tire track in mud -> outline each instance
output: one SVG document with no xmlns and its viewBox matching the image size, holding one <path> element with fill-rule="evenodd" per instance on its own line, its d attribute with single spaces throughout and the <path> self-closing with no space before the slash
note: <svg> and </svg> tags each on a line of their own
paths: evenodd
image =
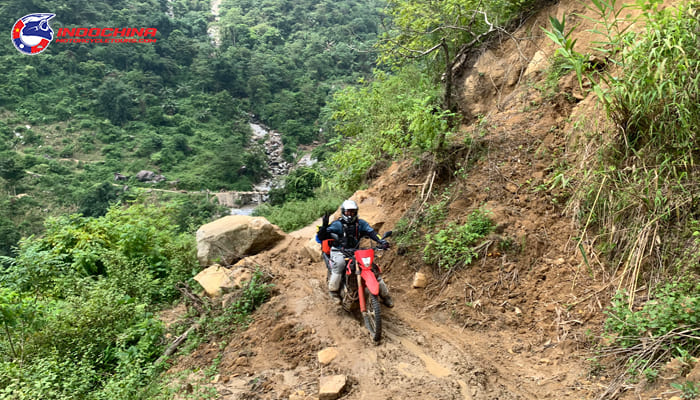
<svg viewBox="0 0 700 400">
<path fill-rule="evenodd" d="M 472 337 L 463 333 L 458 338 L 456 334 L 446 334 L 454 329 L 431 321 L 426 321 L 416 317 L 414 310 L 399 309 L 394 316 L 400 318 L 400 332 L 395 332 L 396 322 L 392 320 L 388 329 L 388 338 L 399 341 L 403 348 L 416 355 L 423 361 L 425 369 L 437 378 L 448 379 L 456 383 L 460 389 L 463 399 L 536 399 L 537 397 L 514 384 L 504 380 L 499 371 L 491 362 L 484 359 L 475 357 L 472 351 L 473 346 L 468 343 Z"/>
<path fill-rule="evenodd" d="M 274 282 L 280 291 L 260 311 L 256 323 L 245 333 L 243 345 L 233 345 L 222 363 L 235 364 L 240 354 L 255 353 L 244 372 L 249 379 L 242 381 L 231 378 L 230 383 L 237 382 L 238 386 L 229 384 L 222 386 L 230 395 L 221 398 L 230 400 L 248 398 L 273 399 L 290 398 L 290 393 L 304 392 L 298 399 L 315 399 L 320 377 L 342 374 L 348 378 L 348 386 L 341 399 L 347 400 L 370 399 L 483 400 L 527 400 L 551 397 L 551 389 L 545 389 L 547 372 L 554 373 L 556 367 L 544 368 L 530 355 L 514 355 L 504 350 L 505 332 L 482 332 L 455 327 L 435 320 L 437 315 L 426 313 L 401 299 L 409 293 L 398 292 L 394 297 L 397 305 L 394 309 L 382 308 L 383 338 L 379 345 L 372 342 L 362 320 L 330 302 L 325 283 L 326 270 L 321 261 L 310 262 L 302 256 L 300 250 L 316 231 L 313 225 L 291 234 L 274 249 L 251 258 L 251 262 L 268 268 L 275 276 Z M 326 347 L 335 347 L 339 354 L 329 365 L 320 365 L 315 354 Z M 240 370 L 233 368 L 223 372 L 236 378 Z M 266 390 L 262 396 L 258 390 L 262 387 Z"/>
<path fill-rule="evenodd" d="M 497 340 L 496 336 L 486 340 L 475 337 L 486 333 L 459 332 L 454 328 L 429 320 L 419 318 L 414 310 L 398 309 L 395 316 L 401 320 L 401 325 L 406 324 L 410 327 L 402 327 L 403 335 L 397 337 L 407 350 L 426 354 L 425 346 L 405 338 L 418 337 L 424 342 L 439 345 L 441 350 L 430 350 L 440 362 L 430 359 L 426 361 L 426 368 L 431 369 L 435 367 L 433 363 L 437 363 L 438 367 L 437 372 L 456 381 L 460 386 L 465 399 L 538 399 L 537 394 L 528 389 L 522 382 L 517 382 L 517 374 L 510 373 L 505 365 L 495 363 L 494 352 L 490 354 L 484 354 L 489 351 L 477 351 L 477 347 L 490 347 L 494 345 L 490 340 Z M 395 335 L 390 327 L 389 336 Z M 453 365 L 452 369 L 444 366 L 449 364 Z"/>
<path fill-rule="evenodd" d="M 340 354 L 334 365 L 335 371 L 349 376 L 354 385 L 343 398 L 349 400 L 371 398 L 400 399 L 469 400 L 495 399 L 508 400 L 534 399 L 538 398 L 514 383 L 504 381 L 496 367 L 484 360 L 477 360 L 470 354 L 469 335 L 462 338 L 447 333 L 453 329 L 432 321 L 427 321 L 418 317 L 418 313 L 405 307 L 398 298 L 396 309 L 382 308 L 383 340 L 375 346 L 361 320 L 330 303 L 324 282 L 325 272 L 321 262 L 312 264 L 313 273 L 290 269 L 284 279 L 290 286 L 284 295 L 290 310 L 303 325 L 310 326 L 322 342 L 337 348 Z"/>
</svg>

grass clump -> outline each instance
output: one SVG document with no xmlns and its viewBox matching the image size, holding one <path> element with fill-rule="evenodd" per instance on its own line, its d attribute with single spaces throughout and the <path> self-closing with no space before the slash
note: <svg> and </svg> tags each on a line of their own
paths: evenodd
<svg viewBox="0 0 700 400">
<path fill-rule="evenodd" d="M 652 286 L 665 280 L 664 275 L 672 271 L 675 275 L 698 274 L 690 257 L 683 271 L 673 271 L 669 267 L 688 255 L 681 246 L 692 229 L 691 224 L 700 217 L 697 212 L 700 189 L 696 183 L 700 177 L 695 166 L 700 160 L 700 142 L 696 133 L 700 119 L 700 50 L 697 45 L 700 21 L 697 17 L 697 2 L 690 2 L 660 10 L 658 1 L 639 2 L 635 5 L 621 5 L 616 1 L 591 0 L 590 10 L 598 14 L 593 18 L 585 17 L 595 23 L 591 32 L 602 39 L 594 44 L 595 59 L 607 59 L 607 65 L 583 65 L 591 58 L 576 51 L 564 18 L 551 20 L 553 30 L 545 32 L 560 47 L 557 53 L 573 66 L 580 81 L 587 80 L 617 130 L 601 149 L 597 171 L 584 177 L 576 197 L 580 202 L 581 217 L 585 224 L 582 235 L 589 243 L 604 242 L 613 266 L 612 275 L 622 274 L 619 289 L 627 288 L 629 307 L 633 302 L 640 281 Z M 639 8 L 642 12 L 635 19 L 624 16 L 629 7 Z M 630 27 L 639 22 L 645 24 L 642 33 L 633 33 Z M 593 237 L 587 234 L 596 230 L 602 233 Z"/>
<path fill-rule="evenodd" d="M 666 284 L 657 291 L 655 295 L 642 306 L 633 310 L 629 308 L 629 296 L 625 293 L 619 292 L 613 299 L 611 305 L 606 312 L 607 316 L 604 326 L 604 334 L 609 344 L 603 354 L 614 355 L 614 363 L 617 363 L 627 381 L 636 382 L 642 377 L 650 384 L 658 379 L 660 366 L 672 358 L 677 359 L 686 369 L 685 373 L 689 372 L 700 351 L 700 294 L 700 283 L 685 280 Z M 682 390 L 694 388 L 688 387 L 676 387 Z"/>
<path fill-rule="evenodd" d="M 474 247 L 480 240 L 493 231 L 495 224 L 486 211 L 480 210 L 476 210 L 469 215 L 465 224 L 461 225 L 452 222 L 448 224 L 446 228 L 442 229 L 435 233 L 430 233 L 425 236 L 427 244 L 423 250 L 423 257 L 426 262 L 433 265 L 437 265 L 440 269 L 448 271 L 469 264 L 478 257 L 477 252 Z"/>
<path fill-rule="evenodd" d="M 639 310 L 633 311 L 628 308 L 628 295 L 618 293 L 614 298 L 610 307 L 606 312 L 608 317 L 605 323 L 605 331 L 614 338 L 616 344 L 625 348 L 631 348 L 653 339 L 662 337 L 680 331 L 689 331 L 682 335 L 673 336 L 673 345 L 667 347 L 674 352 L 676 346 L 693 348 L 700 345 L 700 316 L 698 312 L 700 308 L 700 283 L 680 282 L 674 282 L 665 285 L 659 289 L 654 297 L 643 305 Z"/>
<path fill-rule="evenodd" d="M 673 271 L 670 267 L 680 259 L 691 261 L 693 255 L 683 250 L 681 245 L 692 230 L 693 221 L 698 220 L 697 199 L 700 192 L 696 182 L 699 177 L 695 166 L 700 159 L 700 145 L 696 131 L 700 121 L 700 50 L 697 45 L 697 36 L 700 31 L 700 20 L 693 15 L 693 5 L 683 5 L 676 9 L 669 8 L 653 13 L 644 13 L 646 31 L 630 46 L 630 34 L 607 35 L 617 41 L 618 52 L 614 53 L 620 65 L 624 80 L 602 75 L 611 87 L 607 92 L 596 86 L 610 117 L 620 129 L 611 144 L 604 149 L 600 173 L 592 175 L 588 185 L 598 192 L 589 191 L 584 202 L 593 222 L 619 232 L 612 240 L 616 250 L 610 254 L 621 270 L 629 293 L 635 293 L 638 282 L 646 281 L 651 285 L 664 280 L 663 275 L 672 272 L 676 275 L 697 274 L 698 270 L 692 271 L 693 262 L 686 262 L 682 271 Z M 657 10 L 653 2 L 642 6 L 649 10 Z M 612 12 L 600 5 L 601 13 Z M 631 294 L 629 305 L 635 300 Z"/>
<path fill-rule="evenodd" d="M 272 289 L 274 285 L 268 283 L 269 279 L 261 269 L 257 269 L 248 284 L 237 293 L 236 300 L 227 307 L 222 309 L 220 313 L 212 318 L 204 325 L 212 325 L 205 330 L 223 335 L 241 327 L 246 327 L 251 321 L 251 315 L 256 309 L 270 298 Z"/>
</svg>

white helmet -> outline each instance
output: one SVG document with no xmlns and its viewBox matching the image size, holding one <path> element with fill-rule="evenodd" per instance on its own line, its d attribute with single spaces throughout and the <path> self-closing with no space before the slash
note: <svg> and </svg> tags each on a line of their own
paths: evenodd
<svg viewBox="0 0 700 400">
<path fill-rule="evenodd" d="M 347 223 L 353 223 L 357 220 L 358 216 L 359 209 L 357 205 L 353 200 L 347 200 L 342 203 L 341 208 L 341 220 Z"/>
</svg>

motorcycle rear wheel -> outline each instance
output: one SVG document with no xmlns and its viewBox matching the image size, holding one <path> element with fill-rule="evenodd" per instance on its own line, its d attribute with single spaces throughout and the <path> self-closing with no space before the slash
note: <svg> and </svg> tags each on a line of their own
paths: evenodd
<svg viewBox="0 0 700 400">
<path fill-rule="evenodd" d="M 378 296 L 372 294 L 366 290 L 365 303 L 367 311 L 363 313 L 365 324 L 370 333 L 370 335 L 375 342 L 380 341 L 382 333 L 380 302 Z"/>
</svg>

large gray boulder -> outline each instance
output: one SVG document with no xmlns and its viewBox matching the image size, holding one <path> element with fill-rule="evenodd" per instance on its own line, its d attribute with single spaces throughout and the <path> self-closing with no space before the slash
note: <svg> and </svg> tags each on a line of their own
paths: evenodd
<svg viewBox="0 0 700 400">
<path fill-rule="evenodd" d="M 153 171 L 141 170 L 136 175 L 136 179 L 142 182 L 154 183 L 158 183 L 166 180 L 166 177 L 162 175 L 154 173 Z"/>
<path fill-rule="evenodd" d="M 286 236 L 278 227 L 261 217 L 255 217 L 239 215 L 235 215 L 222 218 L 200 227 L 196 234 L 199 265 L 207 266 L 217 262 L 229 265 L 236 262 L 244 257 L 256 254 L 273 246 Z"/>
<path fill-rule="evenodd" d="M 136 175 L 136 179 L 141 182 L 144 182 L 152 180 L 156 175 L 153 171 L 144 170 L 140 170 Z"/>
</svg>

